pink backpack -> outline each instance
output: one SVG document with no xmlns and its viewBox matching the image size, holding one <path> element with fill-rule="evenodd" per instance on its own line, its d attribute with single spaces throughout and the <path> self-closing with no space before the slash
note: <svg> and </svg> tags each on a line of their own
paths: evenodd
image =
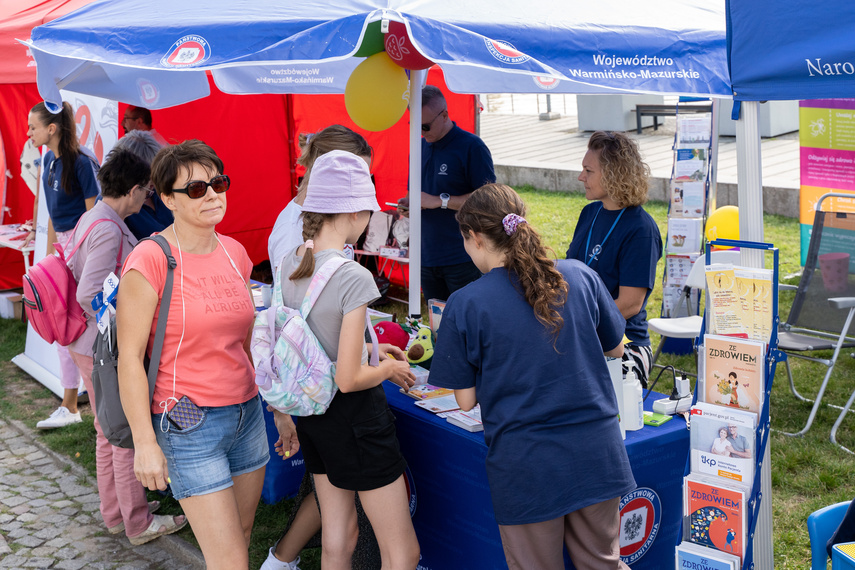
<svg viewBox="0 0 855 570">
<path fill-rule="evenodd" d="M 54 244 L 58 254 L 46 256 L 23 277 L 23 305 L 28 319 L 34 330 L 48 343 L 56 342 L 65 347 L 78 339 L 86 329 L 86 318 L 80 305 L 76 299 L 77 283 L 67 264 L 94 227 L 101 222 L 111 222 L 119 226 L 114 220 L 103 218 L 94 221 L 66 258 L 64 251 L 74 238 L 74 231 L 65 245 Z M 122 245 L 120 245 L 117 261 L 117 268 L 121 262 Z"/>
</svg>

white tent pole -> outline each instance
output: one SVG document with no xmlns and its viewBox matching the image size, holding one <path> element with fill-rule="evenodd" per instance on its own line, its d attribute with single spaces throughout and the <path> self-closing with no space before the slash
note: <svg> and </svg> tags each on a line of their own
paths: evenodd
<svg viewBox="0 0 855 570">
<path fill-rule="evenodd" d="M 410 80 L 409 171 L 410 234 L 408 245 L 409 261 L 409 313 L 411 317 L 419 317 L 421 313 L 421 184 L 422 177 L 421 164 L 422 88 L 425 83 L 426 75 L 426 70 L 415 70 L 410 72 Z"/>
<path fill-rule="evenodd" d="M 738 196 L 740 239 L 749 241 L 764 242 L 763 215 L 763 202 L 761 152 L 761 140 L 759 130 L 759 103 L 754 101 L 744 101 L 741 105 L 741 113 L 735 127 L 736 134 L 738 175 Z M 758 268 L 763 267 L 763 251 L 751 249 L 743 251 L 742 265 Z"/>
<path fill-rule="evenodd" d="M 742 102 L 740 119 L 736 123 L 736 132 L 738 171 L 738 195 L 740 234 L 740 239 L 758 242 L 764 242 L 761 154 L 759 127 L 759 102 Z M 773 568 L 773 535 L 771 469 L 771 439 L 769 437 L 761 465 L 761 489 L 762 499 L 754 536 L 754 568 Z M 742 253 L 742 262 L 744 266 L 759 268 L 763 267 L 764 258 L 762 250 L 744 249 Z"/>
</svg>

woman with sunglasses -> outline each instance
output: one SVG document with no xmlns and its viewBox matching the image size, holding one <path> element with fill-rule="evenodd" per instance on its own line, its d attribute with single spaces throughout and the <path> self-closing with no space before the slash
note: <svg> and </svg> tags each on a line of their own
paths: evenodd
<svg viewBox="0 0 855 570">
<path fill-rule="evenodd" d="M 625 346 L 623 358 L 623 374 L 632 368 L 645 389 L 653 361 L 647 324 L 646 303 L 655 284 L 656 266 L 662 254 L 661 234 L 655 220 L 641 207 L 648 200 L 649 168 L 642 160 L 636 143 L 622 133 L 598 131 L 591 135 L 578 180 L 583 183 L 587 200 L 594 201 L 581 211 L 566 258 L 584 262 L 599 275 L 626 320 L 625 336 L 630 341 Z"/>
<path fill-rule="evenodd" d="M 164 204 L 173 212 L 175 222 L 160 233 L 169 243 L 176 266 L 165 335 L 152 401 L 149 396 L 144 360 L 155 332 L 158 311 L 167 274 L 167 262 L 158 244 L 142 241 L 126 261 L 120 285 L 117 316 L 120 394 L 134 440 L 136 477 L 146 488 L 164 490 L 168 484 L 185 512 L 209 569 L 239 570 L 248 568 L 248 545 L 268 459 L 268 443 L 248 348 L 255 310 L 248 284 L 252 264 L 245 250 L 236 240 L 218 234 L 214 228 L 225 216 L 230 181 L 217 154 L 204 142 L 192 140 L 161 149 L 152 164 L 152 180 Z"/>
<path fill-rule="evenodd" d="M 87 327 L 82 336 L 68 346 L 72 358 L 90 394 L 94 393 L 91 379 L 93 368 L 92 348 L 98 328 L 91 300 L 103 289 L 104 280 L 112 273 L 118 274 L 122 264 L 138 241 L 123 220 L 138 211 L 150 193 L 150 170 L 147 164 L 128 151 L 114 150 L 108 156 L 98 175 L 102 188 L 103 199 L 81 217 L 69 247 L 79 248 L 68 264 L 77 283 L 77 300 L 87 317 Z M 97 483 L 100 500 L 100 512 L 110 534 L 125 533 L 133 545 L 140 545 L 166 534 L 173 533 L 187 524 L 184 516 L 153 516 L 150 512 L 159 507 L 159 502 L 147 503 L 144 487 L 134 478 L 134 450 L 116 447 L 110 444 L 104 436 L 96 415 L 95 419 Z M 91 404 L 95 415 L 95 402 L 93 397 Z"/>
<path fill-rule="evenodd" d="M 53 243 L 57 242 L 64 245 L 81 216 L 94 206 L 99 191 L 96 179 L 96 163 L 83 150 L 78 141 L 73 111 L 70 103 L 64 102 L 60 112 L 54 115 L 41 103 L 35 104 L 28 116 L 28 137 L 35 147 L 47 146 L 48 150 L 43 157 L 41 170 L 43 194 L 47 204 L 48 254 L 53 251 Z M 38 422 L 37 427 L 41 429 L 57 428 L 80 422 L 81 418 L 77 408 L 77 399 L 80 382 L 78 371 L 66 347 L 58 346 L 57 351 L 60 363 L 60 379 L 64 390 L 61 406 L 45 420 Z M 23 242 L 28 243 L 35 239 L 35 230 L 37 226 L 39 197 L 37 192 L 34 202 L 33 217 L 33 229 Z"/>
</svg>

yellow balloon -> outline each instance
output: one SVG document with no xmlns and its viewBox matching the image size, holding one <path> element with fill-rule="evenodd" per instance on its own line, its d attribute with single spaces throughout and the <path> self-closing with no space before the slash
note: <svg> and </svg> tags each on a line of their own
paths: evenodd
<svg viewBox="0 0 855 570">
<path fill-rule="evenodd" d="M 382 131 L 394 125 L 403 115 L 409 103 L 409 81 L 405 70 L 394 63 L 384 51 L 369 57 L 355 68 L 347 82 L 345 92 L 345 105 L 350 118 L 360 127 L 369 131 Z"/>
<path fill-rule="evenodd" d="M 717 209 L 708 217 L 706 227 L 706 237 L 709 242 L 718 239 L 723 239 L 738 240 L 740 236 L 739 225 L 739 211 L 737 206 L 724 206 Z M 728 246 L 721 249 L 730 249 Z"/>
</svg>

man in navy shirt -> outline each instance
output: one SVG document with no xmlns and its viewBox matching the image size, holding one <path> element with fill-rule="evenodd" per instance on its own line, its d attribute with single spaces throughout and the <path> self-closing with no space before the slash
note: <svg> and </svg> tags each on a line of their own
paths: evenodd
<svg viewBox="0 0 855 570">
<path fill-rule="evenodd" d="M 483 141 L 475 135 L 459 128 L 449 117 L 446 100 L 439 88 L 428 84 L 422 90 L 422 214 L 421 281 L 425 298 L 446 300 L 451 293 L 480 277 L 480 273 L 465 251 L 455 214 L 473 191 L 496 180 L 491 155 Z M 403 210 L 409 207 L 409 198 L 403 198 L 398 205 Z"/>
</svg>

